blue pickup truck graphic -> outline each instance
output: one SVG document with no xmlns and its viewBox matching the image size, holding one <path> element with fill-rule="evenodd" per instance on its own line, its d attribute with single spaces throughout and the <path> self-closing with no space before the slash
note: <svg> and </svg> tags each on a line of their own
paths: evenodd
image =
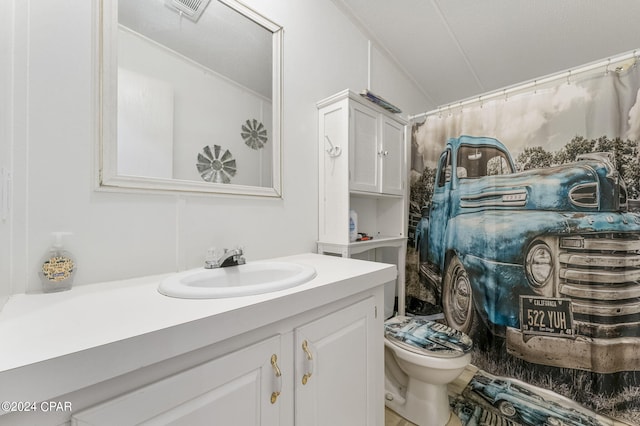
<svg viewBox="0 0 640 426">
<path fill-rule="evenodd" d="M 449 326 L 477 337 L 489 332 L 506 338 L 507 351 L 516 357 L 539 364 L 580 369 L 601 373 L 640 370 L 640 215 L 629 211 L 625 184 L 613 165 L 613 156 L 608 153 L 583 154 L 575 163 L 517 173 L 511 154 L 501 142 L 493 138 L 462 136 L 449 140 L 439 159 L 431 202 L 425 207 L 414 234 L 421 264 L 420 271 L 424 282 L 436 292 Z"/>
</svg>

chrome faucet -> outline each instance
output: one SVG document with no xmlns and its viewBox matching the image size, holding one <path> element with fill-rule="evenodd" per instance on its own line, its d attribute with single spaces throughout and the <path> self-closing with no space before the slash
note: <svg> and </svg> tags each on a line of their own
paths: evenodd
<svg viewBox="0 0 640 426">
<path fill-rule="evenodd" d="M 209 249 L 205 260 L 204 269 L 210 269 L 241 265 L 247 263 L 243 255 L 243 249 L 239 247 L 235 249 L 222 249 L 224 250 Z"/>
</svg>

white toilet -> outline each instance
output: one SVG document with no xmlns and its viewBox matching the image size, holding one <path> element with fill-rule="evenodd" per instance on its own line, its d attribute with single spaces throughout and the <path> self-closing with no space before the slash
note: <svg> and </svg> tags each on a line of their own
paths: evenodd
<svg viewBox="0 0 640 426">
<path fill-rule="evenodd" d="M 387 407 L 406 419 L 420 426 L 443 426 L 448 423 L 451 415 L 447 391 L 447 384 L 455 380 L 471 361 L 472 341 L 467 335 L 442 324 L 417 317 L 406 317 L 398 316 L 385 321 L 385 397 Z"/>
</svg>

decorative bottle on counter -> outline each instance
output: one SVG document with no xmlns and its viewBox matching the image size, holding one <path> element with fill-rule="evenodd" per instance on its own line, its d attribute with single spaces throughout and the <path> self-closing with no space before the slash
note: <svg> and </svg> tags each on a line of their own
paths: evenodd
<svg viewBox="0 0 640 426">
<path fill-rule="evenodd" d="M 44 293 L 62 291 L 71 289 L 76 270 L 76 262 L 74 258 L 68 251 L 64 250 L 62 243 L 62 237 L 66 235 L 72 235 L 68 232 L 53 232 L 54 243 L 42 260 L 40 264 L 39 276 L 42 282 L 42 288 Z"/>
</svg>

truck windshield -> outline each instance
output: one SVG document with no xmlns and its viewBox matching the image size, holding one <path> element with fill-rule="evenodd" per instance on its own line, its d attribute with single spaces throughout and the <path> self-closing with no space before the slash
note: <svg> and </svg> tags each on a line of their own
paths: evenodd
<svg viewBox="0 0 640 426">
<path fill-rule="evenodd" d="M 513 173 L 511 165 L 506 154 L 498 148 L 489 146 L 476 146 L 462 145 L 458 150 L 456 170 L 456 174 L 458 178 L 477 178 L 487 176 L 509 174 Z"/>
</svg>

